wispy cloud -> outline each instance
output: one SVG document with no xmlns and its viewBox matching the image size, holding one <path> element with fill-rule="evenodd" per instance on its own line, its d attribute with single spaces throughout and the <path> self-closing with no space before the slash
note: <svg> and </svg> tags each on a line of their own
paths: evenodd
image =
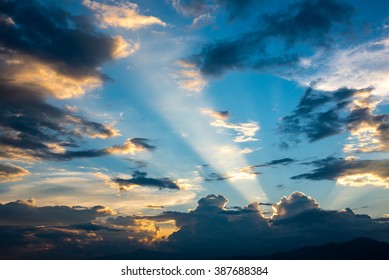
<svg viewBox="0 0 389 280">
<path fill-rule="evenodd" d="M 386 36 L 378 40 L 377 39 L 366 42 L 347 48 L 341 48 L 329 54 L 324 52 L 319 52 L 312 57 L 308 58 L 308 62 L 303 65 L 304 70 L 292 77 L 302 84 L 309 85 L 312 81 L 316 81 L 316 88 L 325 91 L 332 91 L 342 87 L 357 88 L 361 88 L 374 87 L 376 95 L 387 98 L 389 91 L 389 84 L 387 81 L 387 74 L 389 71 L 389 40 Z"/>
<path fill-rule="evenodd" d="M 212 117 L 214 120 L 210 122 L 210 125 L 214 127 L 229 129 L 234 130 L 237 134 L 235 138 L 234 137 L 234 142 L 250 142 L 259 140 L 255 136 L 257 132 L 258 132 L 260 128 L 258 123 L 253 121 L 246 122 L 242 123 L 231 123 L 226 121 L 229 116 L 229 111 L 218 111 L 206 108 L 199 109 L 202 114 Z"/>
</svg>

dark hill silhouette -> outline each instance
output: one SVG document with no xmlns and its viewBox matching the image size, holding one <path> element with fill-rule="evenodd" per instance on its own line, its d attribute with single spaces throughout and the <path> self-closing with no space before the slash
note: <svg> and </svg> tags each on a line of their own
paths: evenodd
<svg viewBox="0 0 389 280">
<path fill-rule="evenodd" d="M 304 247 L 302 248 L 290 251 L 277 253 L 269 255 L 247 256 L 239 256 L 228 258 L 229 259 L 246 259 L 290 260 L 389 260 L 389 243 L 378 241 L 370 238 L 360 237 L 344 243 L 328 243 L 324 245 Z"/>
</svg>

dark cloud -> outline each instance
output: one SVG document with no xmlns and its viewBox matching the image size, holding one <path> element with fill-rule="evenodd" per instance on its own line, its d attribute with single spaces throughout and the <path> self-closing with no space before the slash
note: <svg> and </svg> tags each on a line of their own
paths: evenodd
<svg viewBox="0 0 389 280">
<path fill-rule="evenodd" d="M 180 188 L 178 184 L 169 178 L 153 178 L 147 177 L 147 173 L 145 172 L 135 171 L 130 179 L 117 178 L 113 178 L 112 181 L 117 184 L 124 190 L 131 187 L 136 186 L 155 187 L 161 189 L 174 189 L 179 190 Z"/>
<path fill-rule="evenodd" d="M 288 165 L 292 163 L 296 162 L 296 160 L 289 158 L 283 158 L 281 159 L 273 160 L 260 165 L 256 165 L 255 167 L 267 167 L 277 165 Z"/>
<path fill-rule="evenodd" d="M 70 107 L 61 108 L 47 103 L 48 95 L 58 99 L 63 99 L 83 95 L 86 91 L 99 87 L 105 78 L 99 70 L 104 63 L 118 57 L 122 57 L 127 47 L 125 40 L 119 36 L 110 36 L 96 31 L 88 17 L 73 15 L 53 4 L 47 5 L 40 1 L 8 1 L 0 0 L 1 19 L 0 24 L 0 143 L 0 158 L 17 161 L 32 162 L 36 160 L 68 160 L 76 158 L 101 156 L 109 154 L 127 154 L 142 150 L 152 150 L 156 147 L 149 144 L 147 139 L 141 138 L 128 139 L 124 144 L 101 149 L 83 149 L 79 147 L 85 138 L 97 138 L 104 139 L 118 136 L 120 132 L 111 126 L 89 120 L 81 115 L 75 114 Z"/>
<path fill-rule="evenodd" d="M 265 167 L 269 167 L 274 166 L 281 165 L 285 166 L 295 162 L 296 160 L 289 158 L 285 158 L 281 159 L 273 160 L 272 161 L 257 165 L 247 166 L 240 169 L 239 168 L 239 172 L 248 174 L 249 175 L 259 175 L 263 174 L 262 172 L 258 171 L 255 170 L 258 168 Z"/>
<path fill-rule="evenodd" d="M 311 173 L 304 173 L 290 178 L 292 179 L 321 180 L 331 180 L 335 181 L 340 178 L 349 177 L 348 181 L 345 181 L 344 184 L 357 185 L 367 185 L 371 184 L 385 186 L 389 186 L 389 159 L 377 160 L 367 160 L 329 157 L 326 158 L 307 163 L 316 167 Z M 375 176 L 371 180 L 369 176 Z"/>
<path fill-rule="evenodd" d="M 272 219 L 275 221 L 281 219 L 285 219 L 285 217 L 292 217 L 296 215 L 305 211 L 315 209 L 319 209 L 319 204 L 313 199 L 300 192 L 294 192 L 288 197 L 283 197 L 278 203 L 273 205 L 273 209 L 274 211 Z"/>
<path fill-rule="evenodd" d="M 52 67 L 57 71 L 67 75 L 79 77 L 93 75 L 102 76 L 98 69 L 102 64 L 114 58 L 113 55 L 115 48 L 115 41 L 113 37 L 94 31 L 92 22 L 89 18 L 82 16 L 75 16 L 53 5 L 46 5 L 39 1 L 10 1 L 0 0 L 0 8 L 3 17 L 9 18 L 10 22 L 8 24 L 1 21 L 0 30 L 0 44 L 2 48 L 2 52 L 9 52 L 31 56 Z"/>
<path fill-rule="evenodd" d="M 21 167 L 14 165 L 10 163 L 1 163 L 0 161 L 0 183 L 16 181 L 20 179 L 20 178 L 29 174 L 28 170 L 25 169 Z"/>
<path fill-rule="evenodd" d="M 265 206 L 271 206 L 274 204 L 272 203 L 258 203 L 258 205 Z"/>
<path fill-rule="evenodd" d="M 130 142 L 136 146 L 141 147 L 147 150 L 155 150 L 156 148 L 156 146 L 150 144 L 150 139 L 144 138 L 132 138 Z"/>
<path fill-rule="evenodd" d="M 68 160 L 76 158 L 101 156 L 113 153 L 128 152 L 132 152 L 140 149 L 147 150 L 152 150 L 156 147 L 149 144 L 149 140 L 144 138 L 134 138 L 130 139 L 124 144 L 98 150 L 84 150 L 72 151 L 67 149 L 72 148 L 77 148 L 79 144 L 84 137 L 105 139 L 118 135 L 118 131 L 110 126 L 88 120 L 81 116 L 77 116 L 65 108 L 60 108 L 49 104 L 45 101 L 41 90 L 24 86 L 11 84 L 4 81 L 0 81 L 0 117 L 1 121 L 0 144 L 2 148 L 0 152 L 0 157 L 8 159 L 31 161 L 36 159 L 59 160 Z"/>
<path fill-rule="evenodd" d="M 162 205 L 148 205 L 145 207 L 153 209 L 163 209 L 166 207 Z"/>
<path fill-rule="evenodd" d="M 272 14 L 261 14 L 257 30 L 241 34 L 236 39 L 220 41 L 208 44 L 204 46 L 200 54 L 192 56 L 188 60 L 197 64 L 203 74 L 211 76 L 220 76 L 225 72 L 231 70 L 254 69 L 261 71 L 270 71 L 273 69 L 282 69 L 289 72 L 291 66 L 295 65 L 299 61 L 300 57 L 307 54 L 303 51 L 307 47 L 311 50 L 320 47 L 329 47 L 333 39 L 331 33 L 340 25 L 348 23 L 350 17 L 354 9 L 349 4 L 336 0 L 322 0 L 310 1 L 306 0 L 291 4 L 283 9 Z M 280 56 L 271 46 L 277 44 L 282 50 Z M 300 48 L 303 44 L 305 48 Z"/>
<path fill-rule="evenodd" d="M 346 145 L 345 150 L 348 152 L 362 152 L 385 151 L 389 150 L 389 143 L 388 139 L 389 127 L 389 114 L 375 114 L 374 111 L 379 103 L 379 99 L 372 94 L 374 88 L 358 89 L 350 89 L 344 88 L 334 91 L 329 92 L 317 91 L 312 88 L 308 88 L 302 97 L 297 107 L 292 113 L 282 119 L 279 128 L 280 132 L 289 137 L 289 142 L 297 142 L 301 141 L 300 136 L 304 136 L 311 142 L 335 135 L 345 132 L 350 132 L 356 134 L 354 143 Z M 364 138 L 358 137 L 358 130 L 369 128 L 372 132 Z"/>
<path fill-rule="evenodd" d="M 19 200 L 14 202 L 10 202 L 6 204 L 0 204 L 0 226 L 43 226 L 64 225 L 68 225 L 82 223 L 86 223 L 94 220 L 99 217 L 109 216 L 111 214 L 111 210 L 107 209 L 102 206 L 97 206 L 90 208 L 81 207 L 55 206 L 48 206 L 38 207 L 34 205 L 32 200 L 26 201 Z"/>
<path fill-rule="evenodd" d="M 113 228 L 98 226 L 97 227 L 91 226 L 54 226 L 49 227 L 43 226 L 38 227 L 0 227 L 0 259 L 41 259 L 45 260 L 54 259 L 93 259 L 109 255 L 120 253 L 126 253 L 149 247 L 141 242 L 140 239 L 130 239 L 132 232 Z"/>
<path fill-rule="evenodd" d="M 212 173 L 206 174 L 205 175 L 204 180 L 205 182 L 222 181 L 227 180 L 231 178 L 228 174 L 224 174 L 213 172 Z"/>
</svg>

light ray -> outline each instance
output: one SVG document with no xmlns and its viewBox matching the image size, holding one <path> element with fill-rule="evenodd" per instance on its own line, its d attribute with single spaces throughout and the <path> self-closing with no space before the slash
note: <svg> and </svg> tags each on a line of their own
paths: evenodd
<svg viewBox="0 0 389 280">
<path fill-rule="evenodd" d="M 193 96 L 187 95 L 177 88 L 157 88 L 153 85 L 164 83 L 159 83 L 154 80 L 149 83 L 153 97 L 150 105 L 160 114 L 161 118 L 168 122 L 173 129 L 187 135 L 184 139 L 194 152 L 208 164 L 217 172 L 223 174 L 228 174 L 231 178 L 228 183 L 232 186 L 249 202 L 258 197 L 266 200 L 267 196 L 259 182 L 255 176 L 248 176 L 238 171 L 242 168 L 249 165 L 245 158 L 244 153 L 240 152 L 239 146 L 233 142 L 233 137 L 229 135 L 222 135 L 217 133 L 215 129 L 209 125 L 209 119 L 201 113 L 200 108 L 212 108 L 214 107 L 204 94 Z M 230 147 L 227 151 L 224 147 Z"/>
</svg>

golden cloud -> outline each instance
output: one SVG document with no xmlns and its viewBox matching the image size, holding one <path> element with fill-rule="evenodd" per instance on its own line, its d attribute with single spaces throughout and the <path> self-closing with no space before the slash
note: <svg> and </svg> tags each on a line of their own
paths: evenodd
<svg viewBox="0 0 389 280">
<path fill-rule="evenodd" d="M 165 27 L 166 23 L 156 17 L 152 16 L 146 16 L 139 14 L 138 5 L 131 3 L 119 3 L 116 5 L 109 5 L 97 2 L 96 1 L 84 0 L 83 3 L 85 6 L 96 12 L 96 17 L 102 28 L 115 27 L 127 29 L 134 30 L 147 27 L 151 25 L 160 25 Z"/>
<path fill-rule="evenodd" d="M 19 181 L 20 180 L 25 176 L 30 174 L 31 173 L 27 170 L 23 168 L 10 163 L 0 163 L 0 183 L 11 182 Z"/>
</svg>

